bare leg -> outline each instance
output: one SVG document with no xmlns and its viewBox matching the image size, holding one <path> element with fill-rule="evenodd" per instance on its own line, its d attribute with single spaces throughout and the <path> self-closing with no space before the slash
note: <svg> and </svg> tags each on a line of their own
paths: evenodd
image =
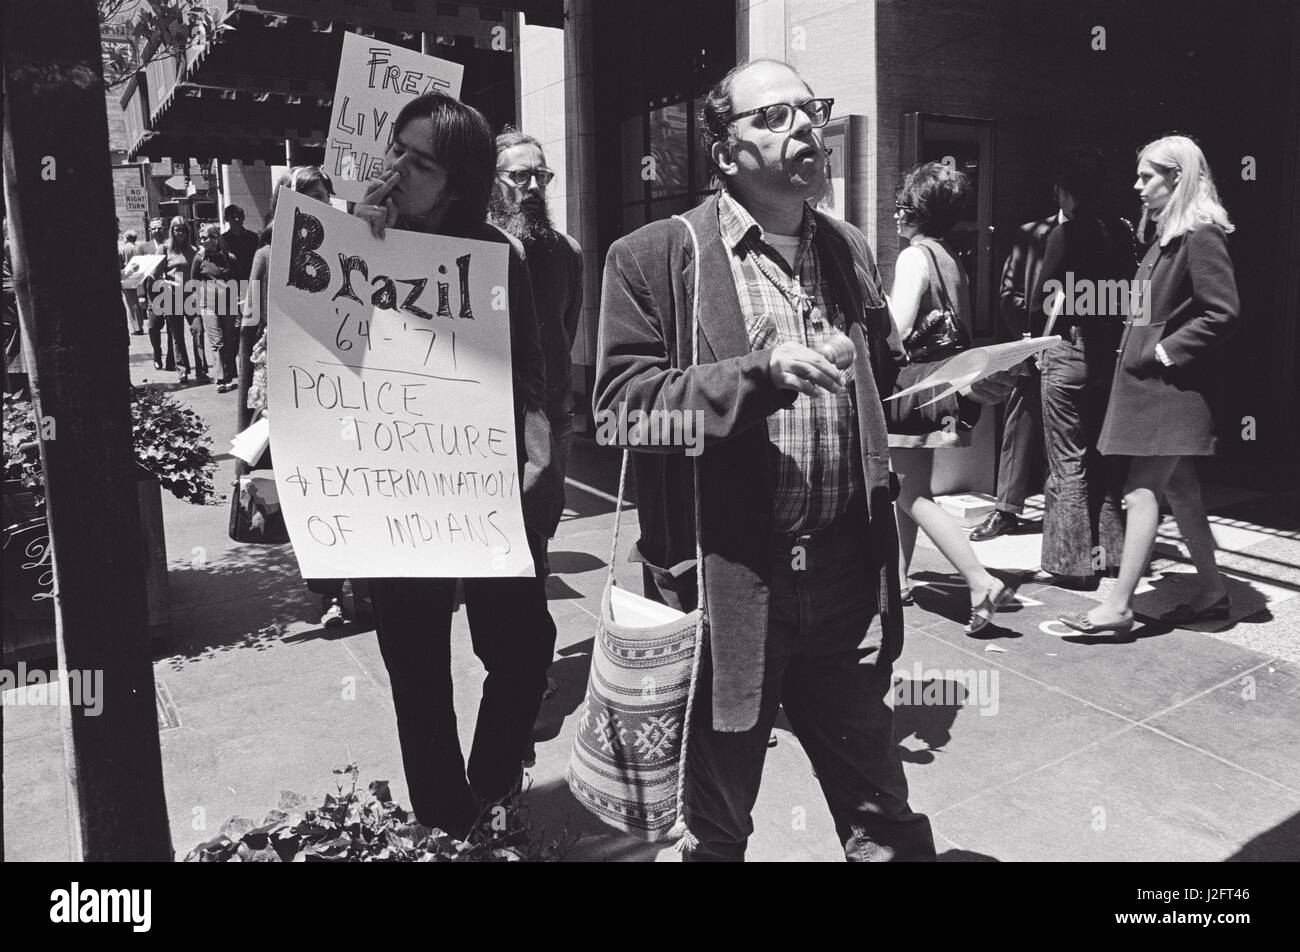
<svg viewBox="0 0 1300 952">
<path fill-rule="evenodd" d="M 1199 481 L 1193 459 L 1183 456 L 1173 471 L 1165 490 L 1165 497 L 1169 502 L 1182 537 L 1188 548 L 1190 557 L 1196 569 L 1201 590 L 1198 597 L 1191 601 L 1192 607 L 1198 609 L 1210 606 L 1227 593 L 1227 588 L 1218 570 L 1215 556 L 1216 544 L 1206 515 Z"/>
<path fill-rule="evenodd" d="M 914 553 L 918 528 L 910 513 L 910 501 L 905 504 L 905 500 L 914 499 L 922 484 L 929 489 L 932 457 L 925 451 L 896 448 L 891 450 L 892 467 L 900 481 L 900 495 L 894 506 L 899 536 L 900 566 L 900 584 L 907 588 L 910 566 Z"/>
<path fill-rule="evenodd" d="M 903 578 L 910 567 L 918 527 L 926 533 L 944 556 L 964 578 L 969 587 L 972 606 L 979 604 L 997 584 L 997 580 L 984 568 L 975 554 L 966 531 L 933 501 L 931 493 L 931 480 L 934 450 L 908 448 L 893 450 L 890 454 L 901 483 L 901 490 L 897 505 Z"/>
<path fill-rule="evenodd" d="M 1180 457 L 1133 457 L 1123 497 L 1127 508 L 1125 538 L 1118 578 L 1107 600 L 1086 614 L 1094 624 L 1112 623 L 1131 613 L 1133 595 L 1149 562 L 1160 519 L 1159 500 Z"/>
</svg>

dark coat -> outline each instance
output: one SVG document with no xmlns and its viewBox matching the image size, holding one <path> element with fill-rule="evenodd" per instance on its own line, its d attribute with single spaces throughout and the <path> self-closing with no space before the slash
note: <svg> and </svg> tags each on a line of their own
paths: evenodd
<svg viewBox="0 0 1300 952">
<path fill-rule="evenodd" d="M 1034 290 L 1038 285 L 1048 238 L 1057 225 L 1057 215 L 1042 220 L 1025 223 L 1018 228 L 1013 248 L 1005 262 L 1001 278 L 999 297 L 1001 314 L 1009 339 L 1017 339 L 1025 333 L 1041 334 L 1043 327 L 1041 309 L 1035 316 L 1036 320 L 1031 323 L 1030 306 Z"/>
<path fill-rule="evenodd" d="M 1138 271 L 1137 280 L 1150 279 L 1141 314 L 1127 322 L 1106 418 L 1099 441 L 1099 450 L 1106 455 L 1152 456 L 1213 455 L 1217 446 L 1212 407 L 1222 346 L 1235 329 L 1239 311 L 1239 299 L 1224 230 L 1208 223 L 1175 238 L 1166 245 L 1153 244 Z M 1174 364 L 1166 368 L 1154 353 L 1159 343 Z"/>
<path fill-rule="evenodd" d="M 713 667 L 713 729 L 747 731 L 757 722 L 764 673 L 773 526 L 773 490 L 766 417 L 792 405 L 798 394 L 775 387 L 768 375 L 771 348 L 752 352 L 719 224 L 716 196 L 686 214 L 700 242 L 699 366 L 692 366 L 690 333 L 693 256 L 685 225 L 672 219 L 652 223 L 615 242 L 609 250 L 604 273 L 594 407 L 597 413 L 662 410 L 701 413 L 704 452 L 698 458 L 707 609 Z M 898 341 L 882 295 L 879 274 L 866 240 L 856 228 L 817 213 L 816 247 L 845 314 L 855 351 L 854 389 L 867 508 L 860 524 L 873 572 L 862 584 L 877 588 L 883 632 L 882 665 L 892 663 L 901 649 L 904 623 L 899 599 L 898 548 L 881 392 L 892 392 Z M 695 558 L 692 461 L 680 447 L 643 447 L 633 455 L 642 537 L 638 547 L 647 560 L 666 568 Z"/>
</svg>

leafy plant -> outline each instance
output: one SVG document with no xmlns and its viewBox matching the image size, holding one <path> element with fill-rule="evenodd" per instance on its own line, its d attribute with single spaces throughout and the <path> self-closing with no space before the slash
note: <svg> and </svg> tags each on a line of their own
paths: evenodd
<svg viewBox="0 0 1300 952">
<path fill-rule="evenodd" d="M 3 478 L 20 482 L 25 489 L 43 495 L 43 475 L 37 450 L 37 426 L 32 405 L 29 401 L 18 400 L 11 394 L 4 394 L 3 432 L 4 463 Z"/>
<path fill-rule="evenodd" d="M 212 500 L 216 493 L 212 480 L 215 463 L 208 448 L 211 442 L 206 425 L 198 414 L 161 389 L 148 385 L 132 388 L 131 411 L 134 450 L 137 462 L 156 477 L 162 486 L 178 498 L 197 504 L 204 504 Z"/>
<path fill-rule="evenodd" d="M 131 409 L 133 448 L 136 461 L 177 497 L 195 504 L 204 504 L 215 498 L 216 492 L 212 479 L 216 464 L 208 448 L 211 443 L 206 426 L 199 415 L 157 387 L 144 386 L 131 389 Z M 4 419 L 4 479 L 19 481 L 43 502 L 44 480 L 39 458 L 35 412 L 32 402 L 6 396 Z"/>
<path fill-rule="evenodd" d="M 302 810 L 308 798 L 282 790 L 277 807 L 270 811 L 259 825 L 246 818 L 231 818 L 216 837 L 193 848 L 185 857 L 186 862 L 458 862 L 559 861 L 577 841 L 562 834 L 560 839 L 537 848 L 524 845 L 526 829 L 517 823 L 500 832 L 489 830 L 466 841 L 458 840 L 437 829 L 420 825 L 410 813 L 392 801 L 388 781 L 372 781 L 364 798 L 358 791 L 359 767 L 354 762 L 335 770 L 335 793 L 326 795 L 318 807 Z"/>
<path fill-rule="evenodd" d="M 98 15 L 101 28 L 103 66 L 106 86 L 110 89 L 122 84 L 151 63 L 166 59 L 181 59 L 188 49 L 202 46 L 216 36 L 233 29 L 221 21 L 221 5 L 201 0 L 98 0 Z"/>
</svg>

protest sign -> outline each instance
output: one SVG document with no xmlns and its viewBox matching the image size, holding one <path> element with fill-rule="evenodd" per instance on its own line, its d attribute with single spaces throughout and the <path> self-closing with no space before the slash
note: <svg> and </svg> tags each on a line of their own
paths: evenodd
<svg viewBox="0 0 1300 952">
<path fill-rule="evenodd" d="M 332 178 L 337 196 L 356 202 L 364 197 L 365 181 L 378 175 L 391 139 L 393 123 L 404 104 L 419 95 L 435 91 L 459 99 L 464 66 L 351 32 L 344 36 L 329 131 L 324 168 Z"/>
<path fill-rule="evenodd" d="M 268 409 L 279 500 L 304 578 L 533 576 L 534 572 L 522 519 L 511 366 L 507 244 L 388 230 L 384 239 L 373 238 L 368 223 L 287 189 L 281 195 L 274 224 L 268 308 Z"/>
<path fill-rule="evenodd" d="M 126 290 L 136 290 L 146 278 L 153 276 L 166 257 L 165 255 L 135 255 L 128 261 L 121 275 L 121 287 Z"/>
</svg>

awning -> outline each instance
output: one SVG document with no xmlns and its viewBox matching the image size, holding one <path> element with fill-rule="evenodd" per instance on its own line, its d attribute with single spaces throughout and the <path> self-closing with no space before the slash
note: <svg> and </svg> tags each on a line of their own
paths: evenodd
<svg viewBox="0 0 1300 952">
<path fill-rule="evenodd" d="M 323 158 L 337 65 L 345 31 L 361 32 L 410 49 L 420 49 L 422 32 L 459 41 L 458 47 L 435 47 L 433 53 L 463 62 L 467 44 L 489 51 L 514 44 L 514 10 L 523 9 L 531 22 L 562 15 L 562 0 L 514 1 L 510 9 L 470 3 L 443 3 L 424 0 L 371 0 L 363 7 L 354 0 L 230 0 L 222 22 L 233 28 L 179 59 L 171 58 L 151 64 L 130 81 L 122 97 L 130 159 L 196 156 L 283 163 L 286 139 L 294 143 L 296 161 L 320 163 Z"/>
</svg>

